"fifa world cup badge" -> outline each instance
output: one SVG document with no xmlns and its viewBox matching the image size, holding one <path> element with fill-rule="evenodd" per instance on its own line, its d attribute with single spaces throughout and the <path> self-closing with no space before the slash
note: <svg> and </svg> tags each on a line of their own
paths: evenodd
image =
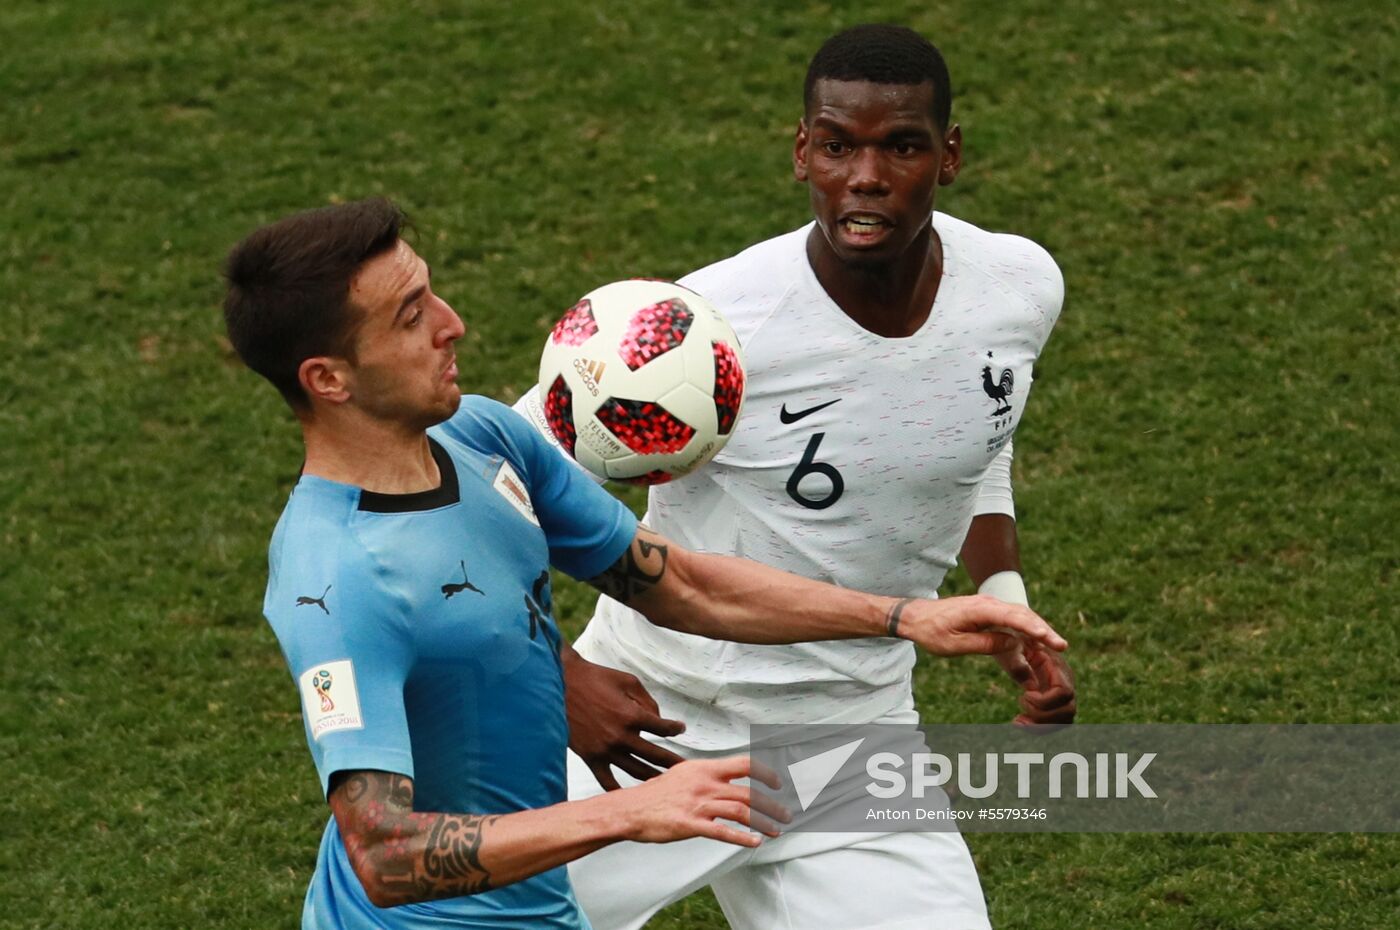
<svg viewBox="0 0 1400 930">
<path fill-rule="evenodd" d="M 315 675 L 312 682 L 313 686 L 319 694 L 322 712 L 328 712 L 334 710 L 334 703 L 329 694 L 333 679 L 329 671 L 321 668 Z"/>
<path fill-rule="evenodd" d="M 343 730 L 361 729 L 363 725 L 353 664 L 348 658 L 318 663 L 307 669 L 299 678 L 304 716 L 312 737 L 318 740 L 328 733 Z"/>
</svg>

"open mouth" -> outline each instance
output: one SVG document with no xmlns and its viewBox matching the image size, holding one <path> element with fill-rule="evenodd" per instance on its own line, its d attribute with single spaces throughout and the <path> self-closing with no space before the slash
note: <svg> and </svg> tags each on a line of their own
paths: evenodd
<svg viewBox="0 0 1400 930">
<path fill-rule="evenodd" d="M 892 224 L 881 216 L 865 213 L 853 213 L 841 218 L 838 224 L 848 237 L 857 241 L 866 241 L 878 238 L 891 228 Z"/>
<path fill-rule="evenodd" d="M 457 364 L 454 359 L 444 371 L 443 378 L 444 381 L 455 382 L 459 373 Z"/>
</svg>

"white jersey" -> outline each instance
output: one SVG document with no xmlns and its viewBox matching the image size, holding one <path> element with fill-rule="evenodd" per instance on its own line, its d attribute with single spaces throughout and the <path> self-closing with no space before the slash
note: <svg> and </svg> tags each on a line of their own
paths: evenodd
<svg viewBox="0 0 1400 930">
<path fill-rule="evenodd" d="M 1064 282 L 1048 252 L 1025 238 L 991 233 L 937 212 L 933 218 L 943 249 L 943 276 L 929 318 L 914 335 L 886 338 L 862 329 L 831 300 L 817 280 L 804 250 L 811 224 L 691 274 L 680 282 L 705 296 L 728 317 L 743 346 L 747 379 L 745 407 L 735 433 L 719 457 L 695 474 L 651 489 L 646 524 L 690 549 L 741 556 L 821 581 L 883 595 L 932 597 L 957 558 L 974 514 L 1012 511 L 1009 474 L 1011 439 L 1024 412 L 1034 365 L 1060 312 Z M 727 749 L 746 743 L 750 723 L 844 723 L 874 720 L 909 701 L 913 644 L 881 638 L 764 646 L 722 642 L 658 627 L 605 595 L 577 648 L 586 658 L 634 672 L 653 690 L 665 713 L 685 720 L 689 729 L 676 741 L 699 750 Z"/>
</svg>

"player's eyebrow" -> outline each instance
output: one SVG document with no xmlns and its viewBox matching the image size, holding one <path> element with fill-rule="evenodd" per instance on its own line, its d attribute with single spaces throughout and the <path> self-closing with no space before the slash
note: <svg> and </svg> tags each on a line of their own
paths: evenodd
<svg viewBox="0 0 1400 930">
<path fill-rule="evenodd" d="M 882 138 L 894 140 L 899 139 L 927 139 L 932 137 L 931 131 L 920 121 L 913 118 L 905 119 L 901 118 L 885 130 Z M 850 123 L 833 114 L 820 114 L 812 119 L 809 125 L 810 130 L 820 129 L 839 135 L 849 135 L 854 130 Z"/>
<path fill-rule="evenodd" d="M 835 117 L 823 114 L 815 117 L 811 120 L 810 127 L 812 129 L 820 128 L 835 132 L 847 132 L 848 128 L 847 124 Z"/>
<path fill-rule="evenodd" d="M 934 134 L 925 124 L 908 124 L 906 125 L 894 125 L 887 133 L 887 138 L 894 139 L 927 139 L 932 138 Z"/>
<path fill-rule="evenodd" d="M 405 296 L 397 310 L 394 319 L 396 323 L 405 310 L 411 305 L 421 298 L 426 291 L 427 285 L 420 285 Z"/>
<path fill-rule="evenodd" d="M 425 284 L 411 290 L 402 300 L 395 314 L 393 323 L 397 323 L 404 310 L 421 298 L 426 292 L 428 285 Z M 425 262 L 425 268 L 427 269 L 428 281 L 431 282 L 432 274 L 431 266 Z"/>
</svg>

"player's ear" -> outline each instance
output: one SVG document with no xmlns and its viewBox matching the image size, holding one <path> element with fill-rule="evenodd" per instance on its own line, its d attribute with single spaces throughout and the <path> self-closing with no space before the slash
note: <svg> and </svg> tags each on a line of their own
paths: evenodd
<svg viewBox="0 0 1400 930">
<path fill-rule="evenodd" d="M 347 360 L 336 357 L 316 356 L 302 360 L 298 370 L 299 382 L 309 398 L 335 404 L 343 403 L 350 399 L 350 368 Z"/>
<path fill-rule="evenodd" d="M 942 162 L 940 166 L 938 182 L 940 186 L 946 186 L 952 184 L 960 171 L 962 164 L 962 137 L 959 125 L 955 124 L 946 132 L 944 140 Z"/>
<path fill-rule="evenodd" d="M 793 156 L 794 177 L 797 181 L 805 183 L 808 179 L 807 158 L 808 131 L 804 119 L 799 120 L 795 136 Z"/>
</svg>

